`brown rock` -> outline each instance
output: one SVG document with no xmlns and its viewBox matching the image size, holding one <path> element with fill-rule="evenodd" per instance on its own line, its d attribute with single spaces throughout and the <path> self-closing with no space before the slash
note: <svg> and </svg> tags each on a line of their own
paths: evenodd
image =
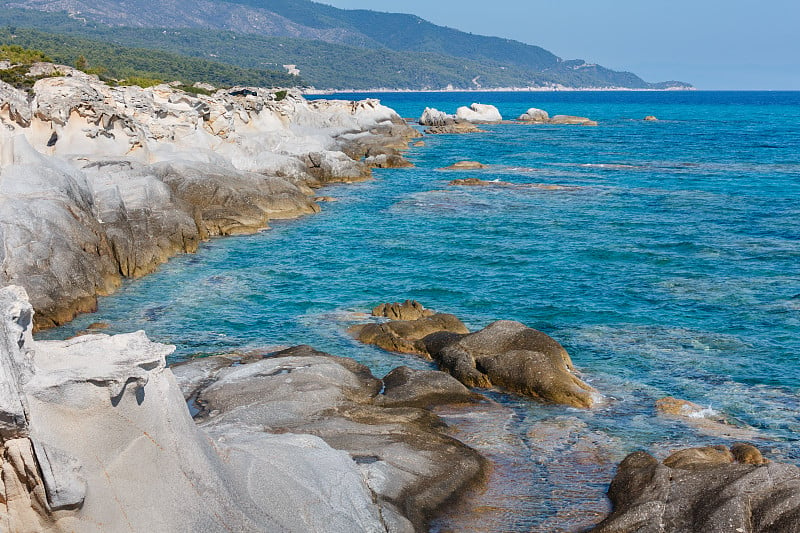
<svg viewBox="0 0 800 533">
<path fill-rule="evenodd" d="M 486 168 L 486 165 L 476 161 L 460 161 L 442 169 L 443 170 L 470 170 L 481 169 Z"/>
<path fill-rule="evenodd" d="M 652 115 L 647 115 L 649 116 L 644 117 L 644 121 L 658 121 L 657 117 L 656 117 Z"/>
<path fill-rule="evenodd" d="M 375 307 L 372 311 L 372 316 L 388 318 L 392 320 L 416 320 L 420 318 L 431 316 L 435 314 L 434 310 L 427 309 L 415 300 L 407 300 L 402 303 L 385 303 Z"/>
<path fill-rule="evenodd" d="M 495 386 L 550 402 L 586 408 L 593 406 L 595 391 L 572 373 L 574 369 L 569 355 L 558 342 L 541 332 L 514 321 L 497 321 L 478 332 L 461 336 L 433 336 L 423 339 L 427 350 L 440 366 L 466 385 L 483 387 Z"/>
<path fill-rule="evenodd" d="M 414 143 L 413 142 L 413 147 L 422 147 L 426 146 L 426 143 L 423 141 L 418 141 Z"/>
<path fill-rule="evenodd" d="M 755 446 L 745 443 L 736 443 L 731 448 L 732 454 L 736 462 L 744 464 L 760 465 L 768 463 L 769 461 L 763 457 L 760 451 Z"/>
<path fill-rule="evenodd" d="M 376 398 L 376 403 L 388 407 L 424 407 L 447 404 L 472 402 L 484 397 L 472 392 L 460 382 L 445 372 L 430 370 L 415 370 L 402 366 L 393 370 L 383 378 L 384 387 L 383 394 Z"/>
<path fill-rule="evenodd" d="M 579 125 L 594 126 L 598 125 L 598 123 L 586 117 L 575 116 L 567 115 L 557 115 L 550 118 L 549 123 L 556 125 Z"/>
<path fill-rule="evenodd" d="M 720 465 L 729 464 L 734 462 L 734 455 L 724 446 L 709 446 L 707 447 L 691 448 L 678 451 L 669 456 L 663 461 L 663 465 L 673 468 L 688 470 L 693 470 L 716 467 Z"/>
<path fill-rule="evenodd" d="M 471 122 L 463 120 L 455 120 L 452 124 L 448 124 L 439 126 L 434 126 L 428 127 L 424 132 L 428 134 L 460 134 L 484 132 L 481 130 Z"/>
<path fill-rule="evenodd" d="M 439 313 L 410 321 L 398 320 L 392 321 L 382 324 L 370 324 L 355 326 L 349 330 L 360 341 L 367 344 L 372 344 L 388 351 L 403 353 L 411 353 L 430 358 L 425 346 L 420 340 L 433 333 L 441 332 L 468 333 L 466 326 L 454 315 Z"/>
</svg>

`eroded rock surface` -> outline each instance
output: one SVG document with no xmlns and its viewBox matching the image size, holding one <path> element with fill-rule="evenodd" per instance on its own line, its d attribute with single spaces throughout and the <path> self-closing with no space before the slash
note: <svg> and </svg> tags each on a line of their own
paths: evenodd
<svg viewBox="0 0 800 533">
<path fill-rule="evenodd" d="M 465 120 L 474 123 L 494 123 L 502 121 L 502 116 L 496 106 L 486 104 L 474 103 L 469 107 L 463 106 L 458 108 L 456 114 L 456 119 Z"/>
<path fill-rule="evenodd" d="M 595 533 L 656 533 L 695 533 L 723 531 L 754 533 L 778 533 L 798 531 L 800 523 L 800 469 L 792 464 L 764 463 L 759 453 L 755 454 L 750 445 L 738 445 L 729 450 L 723 446 L 680 450 L 661 462 L 645 452 L 635 452 L 622 461 L 608 493 L 614 507 L 613 513 L 591 531 Z"/>
<path fill-rule="evenodd" d="M 431 412 L 417 407 L 446 403 L 474 401 L 479 397 L 442 372 L 423 372 L 400 368 L 387 375 L 386 390 L 381 394 L 382 382 L 374 377 L 367 368 L 349 359 L 332 356 L 301 345 L 264 358 L 232 366 L 230 360 L 223 358 L 223 367 L 211 364 L 212 358 L 177 366 L 174 370 L 184 386 L 184 393 L 192 397 L 203 410 L 199 425 L 223 446 L 242 479 L 256 479 L 263 469 L 253 458 L 261 440 L 275 440 L 275 434 L 307 439 L 318 438 L 348 457 L 368 486 L 389 529 L 393 531 L 409 531 L 422 528 L 427 518 L 447 500 L 484 478 L 485 462 L 476 452 L 442 433 L 442 423 Z M 201 365 L 206 379 L 198 379 L 196 365 Z"/>
<path fill-rule="evenodd" d="M 393 111 L 376 101 L 306 101 L 294 90 L 278 102 L 272 90 L 237 87 L 207 96 L 189 94 L 165 85 L 143 89 L 136 87 L 108 87 L 96 78 L 69 67 L 38 64 L 33 67 L 37 74 L 56 76 L 36 81 L 32 98 L 0 81 L 0 236 L 4 244 L 0 252 L 0 285 L 16 284 L 26 287 L 36 310 L 36 327 L 59 325 L 96 306 L 96 296 L 111 293 L 125 276 L 144 276 L 176 253 L 195 251 L 199 241 L 210 236 L 248 233 L 267 228 L 270 219 L 295 217 L 318 211 L 311 189 L 330 183 L 369 180 L 372 167 L 401 167 L 409 164 L 401 155 L 409 140 L 420 135 Z"/>
<path fill-rule="evenodd" d="M 143 332 L 120 335 L 86 335 L 66 341 L 33 342 L 30 337 L 33 313 L 21 287 L 0 289 L 0 370 L 8 381 L 0 391 L 0 528 L 13 532 L 200 531 L 339 531 L 409 532 L 423 529 L 428 518 L 444 503 L 485 478 L 486 462 L 477 452 L 443 433 L 443 424 L 433 413 L 415 406 L 482 400 L 442 372 L 399 369 L 390 376 L 386 389 L 363 365 L 299 346 L 269 358 L 221 356 L 194 361 L 171 370 L 165 367 L 165 358 L 174 348 L 149 341 Z M 185 397 L 201 408 L 199 425 L 190 416 Z"/>
</svg>

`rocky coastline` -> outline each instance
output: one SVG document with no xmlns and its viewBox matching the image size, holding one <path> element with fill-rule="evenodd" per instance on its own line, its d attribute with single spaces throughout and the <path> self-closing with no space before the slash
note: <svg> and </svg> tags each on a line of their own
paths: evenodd
<svg viewBox="0 0 800 533">
<path fill-rule="evenodd" d="M 174 87 L 112 87 L 69 67 L 37 64 L 31 70 L 39 78 L 30 94 L 0 82 L 0 234 L 3 238 L 0 310 L 0 522 L 7 531 L 426 531 L 431 518 L 486 483 L 493 470 L 491 446 L 480 440 L 480 424 L 493 424 L 499 408 L 485 394 L 489 388 L 590 411 L 603 401 L 603 395 L 584 381 L 564 348 L 554 339 L 519 322 L 499 320 L 473 333 L 455 316 L 426 309 L 418 302 L 386 303 L 374 309 L 372 321 L 350 330 L 358 339 L 388 351 L 415 354 L 436 363 L 440 370 L 413 370 L 401 365 L 380 379 L 354 360 L 299 346 L 275 352 L 217 355 L 167 367 L 166 358 L 175 348 L 149 341 L 143 331 L 115 336 L 91 334 L 64 341 L 33 341 L 34 330 L 64 323 L 96 306 L 96 298 L 117 288 L 123 279 L 147 275 L 174 254 L 195 251 L 200 241 L 216 236 L 252 233 L 269 228 L 269 221 L 319 212 L 315 189 L 330 183 L 367 180 L 373 168 L 409 166 L 402 152 L 419 133 L 379 101 L 305 101 L 298 92 L 237 87 L 206 96 L 189 94 Z M 794 532 L 800 523 L 800 469 L 768 461 L 755 446 L 742 444 L 681 450 L 660 461 L 642 451 L 629 455 L 619 466 L 609 490 L 613 513 L 592 520 L 592 532 L 711 531 Z M 585 436 L 574 442 L 567 436 L 580 430 L 572 420 L 543 421 L 527 438 L 543 455 L 563 453 L 565 462 L 583 460 L 598 443 Z M 433 133 L 475 133 L 481 125 L 504 120 L 493 106 L 474 104 L 452 116 L 428 109 L 419 122 Z M 553 117 L 532 107 L 519 123 L 597 126 L 586 117 Z M 446 421 L 488 412 L 475 427 L 476 435 L 453 435 Z M 668 416 L 682 417 L 693 405 L 669 397 L 658 407 Z M 722 431 L 713 421 L 705 423 L 706 431 Z"/>
</svg>

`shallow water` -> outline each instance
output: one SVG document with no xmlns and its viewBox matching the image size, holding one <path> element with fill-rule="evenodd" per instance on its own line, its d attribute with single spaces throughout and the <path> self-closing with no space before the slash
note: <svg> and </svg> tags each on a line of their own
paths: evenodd
<svg viewBox="0 0 800 533">
<path fill-rule="evenodd" d="M 593 522 L 605 507 L 603 493 L 617 461 L 631 450 L 646 449 L 661 456 L 679 446 L 729 442 L 656 415 L 654 401 L 668 394 L 710 407 L 738 425 L 756 430 L 758 444 L 771 459 L 800 463 L 800 171 L 800 93 L 634 93 L 381 94 L 382 101 L 407 117 L 418 117 L 426 105 L 450 112 L 473 101 L 496 104 L 507 118 L 535 106 L 556 114 L 584 115 L 599 121 L 600 127 L 492 125 L 484 135 L 426 137 L 426 146 L 408 152 L 416 168 L 375 171 L 375 182 L 326 188 L 339 202 L 323 204 L 323 213 L 300 220 L 275 222 L 271 231 L 251 236 L 211 240 L 196 254 L 175 258 L 153 275 L 124 285 L 117 294 L 101 300 L 98 313 L 80 317 L 68 326 L 41 334 L 40 338 L 64 338 L 94 322 L 109 322 L 109 333 L 144 329 L 152 339 L 176 345 L 175 361 L 192 355 L 305 343 L 368 364 L 378 376 L 401 364 L 423 368 L 427 363 L 357 344 L 344 331 L 375 304 L 412 298 L 438 310 L 457 314 L 473 329 L 497 319 L 516 319 L 550 334 L 565 346 L 586 379 L 606 396 L 605 405 L 587 412 L 495 394 L 510 422 L 481 437 L 485 452 L 501 462 L 496 482 L 476 501 L 486 530 L 529 531 L 566 530 Z M 580 456 L 585 440 L 600 442 L 604 457 L 544 468 L 535 460 L 549 449 L 564 458 Z M 463 177 L 563 186 L 563 190 L 534 187 L 450 187 L 447 181 Z M 574 437 L 539 440 L 536 428 L 559 417 Z M 490 166 L 480 171 L 438 171 L 459 160 L 478 160 Z M 437 529 L 458 526 L 459 516 L 436 523 Z M 538 483 L 521 483 L 527 468 L 538 476 Z M 640 120 L 651 113 L 662 120 L 651 124 Z M 516 483 L 505 474 L 518 472 Z"/>
</svg>

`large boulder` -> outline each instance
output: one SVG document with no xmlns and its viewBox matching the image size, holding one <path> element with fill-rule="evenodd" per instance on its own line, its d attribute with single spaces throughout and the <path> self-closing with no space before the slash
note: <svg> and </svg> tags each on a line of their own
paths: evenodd
<svg viewBox="0 0 800 533">
<path fill-rule="evenodd" d="M 591 533 L 692 533 L 717 532 L 778 533 L 798 531 L 800 520 L 800 469 L 793 465 L 764 462 L 760 455 L 755 456 L 750 445 L 739 445 L 730 450 L 723 447 L 711 447 L 682 450 L 661 462 L 645 452 L 635 452 L 622 461 L 608 493 L 614 507 L 612 514 L 593 529 Z"/>
<path fill-rule="evenodd" d="M 534 123 L 548 123 L 550 119 L 548 112 L 544 110 L 536 108 L 530 108 L 523 114 L 517 119 L 520 121 Z"/>
<path fill-rule="evenodd" d="M 456 119 L 465 120 L 474 123 L 492 123 L 502 121 L 502 116 L 499 111 L 495 106 L 491 105 L 477 103 L 473 103 L 470 107 L 463 106 L 458 108 L 456 114 Z"/>
<path fill-rule="evenodd" d="M 541 332 L 514 321 L 496 321 L 480 331 L 459 337 L 453 336 L 433 335 L 422 340 L 431 356 L 445 370 L 468 386 L 483 387 L 495 386 L 550 402 L 587 408 L 595 403 L 596 391 L 577 377 L 571 360 L 565 349 L 555 340 Z"/>
<path fill-rule="evenodd" d="M 438 110 L 434 108 L 430 108 L 426 107 L 418 122 L 423 126 L 438 126 L 436 127 L 451 125 L 456 121 L 454 116 Z"/>
</svg>

